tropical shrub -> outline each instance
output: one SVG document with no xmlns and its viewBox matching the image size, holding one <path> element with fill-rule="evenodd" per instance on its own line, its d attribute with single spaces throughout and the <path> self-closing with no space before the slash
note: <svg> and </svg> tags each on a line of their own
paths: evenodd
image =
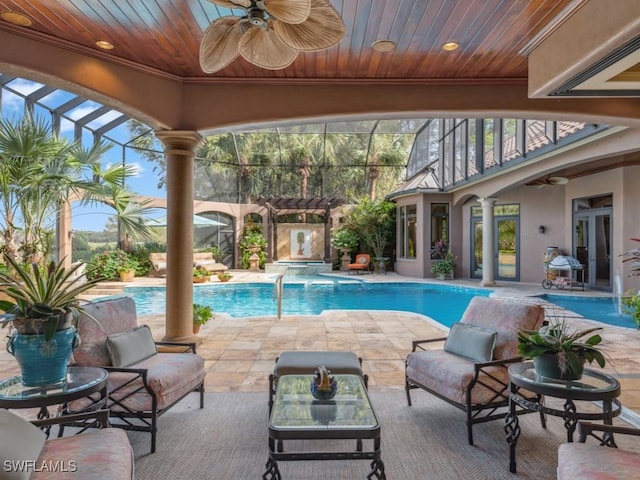
<svg viewBox="0 0 640 480">
<path fill-rule="evenodd" d="M 260 259 L 259 264 L 259 268 L 264 268 L 267 258 L 266 251 L 267 241 L 262 232 L 262 228 L 260 225 L 250 222 L 244 228 L 243 236 L 238 245 L 241 256 L 241 263 L 243 268 L 249 268 L 250 263 L 249 259 L 252 254 L 250 247 L 257 246 L 261 248 L 257 253 Z"/>
<path fill-rule="evenodd" d="M 106 250 L 93 256 L 86 265 L 86 275 L 88 279 L 102 277 L 106 279 L 119 279 L 119 271 L 133 265 L 133 269 L 136 269 L 137 263 L 131 255 L 123 250 L 118 249 L 116 250 Z"/>
</svg>

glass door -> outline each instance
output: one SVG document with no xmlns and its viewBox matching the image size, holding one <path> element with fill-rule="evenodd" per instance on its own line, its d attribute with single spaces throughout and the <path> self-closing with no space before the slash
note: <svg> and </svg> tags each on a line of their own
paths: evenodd
<svg viewBox="0 0 640 480">
<path fill-rule="evenodd" d="M 498 280 L 504 280 L 517 281 L 519 277 L 518 249 L 519 245 L 518 237 L 519 227 L 519 217 L 503 217 L 496 217 L 494 222 L 495 228 L 494 235 L 496 239 L 495 252 L 497 252 L 495 271 L 495 278 Z"/>
<path fill-rule="evenodd" d="M 612 235 L 611 222 L 611 209 L 606 209 L 602 211 L 593 211 L 576 213 L 575 220 L 574 257 L 584 266 L 584 277 L 585 285 L 589 288 L 612 291 L 611 239 Z"/>
<path fill-rule="evenodd" d="M 472 261 L 471 270 L 471 278 L 482 278 L 483 253 L 482 240 L 482 219 L 472 218 L 471 230 L 472 234 L 471 249 L 471 257 Z"/>
<path fill-rule="evenodd" d="M 495 215 L 494 220 L 494 272 L 496 280 L 519 281 L 519 215 Z M 478 210 L 472 209 L 471 228 L 472 235 L 471 248 L 471 278 L 482 278 L 483 253 L 482 248 L 482 218 L 477 216 Z M 498 205 L 499 213 L 507 208 Z"/>
</svg>

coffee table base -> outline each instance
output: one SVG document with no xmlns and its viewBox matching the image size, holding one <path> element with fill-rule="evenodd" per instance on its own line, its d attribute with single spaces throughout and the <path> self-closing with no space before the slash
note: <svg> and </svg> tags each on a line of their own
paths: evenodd
<svg viewBox="0 0 640 480">
<path fill-rule="evenodd" d="M 266 470 L 262 477 L 265 480 L 281 480 L 282 478 L 278 466 L 278 460 L 285 461 L 327 460 L 364 460 L 371 459 L 370 470 L 367 479 L 387 480 L 382 459 L 379 450 L 370 452 L 312 452 L 290 453 L 282 453 L 270 452 L 270 457 L 266 464 Z"/>
</svg>

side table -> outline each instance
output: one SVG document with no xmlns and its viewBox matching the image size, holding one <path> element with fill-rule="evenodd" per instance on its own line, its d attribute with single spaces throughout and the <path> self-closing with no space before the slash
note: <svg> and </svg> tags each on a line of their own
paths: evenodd
<svg viewBox="0 0 640 480">
<path fill-rule="evenodd" d="M 511 365 L 508 370 L 510 383 L 509 412 L 505 418 L 505 430 L 510 451 L 509 466 L 511 472 L 516 473 L 515 447 L 521 431 L 516 410 L 517 406 L 529 410 L 564 418 L 564 425 L 567 431 L 567 441 L 572 442 L 578 420 L 601 420 L 606 424 L 612 424 L 613 418 L 621 413 L 621 405 L 617 398 L 620 393 L 620 383 L 613 377 L 600 372 L 585 368 L 582 379 L 573 381 L 565 381 L 547 378 L 536 374 L 533 362 L 521 362 Z M 541 395 L 542 399 L 546 396 L 565 400 L 562 410 L 544 405 L 543 400 L 534 401 L 526 398 L 518 393 L 520 388 Z M 582 401 L 601 402 L 602 411 L 589 413 L 578 411 L 575 401 Z M 610 445 L 615 445 L 612 435 L 605 436 L 605 442 Z"/>
<path fill-rule="evenodd" d="M 91 397 L 93 403 L 85 410 L 91 410 L 104 407 L 107 399 L 107 384 L 108 372 L 104 369 L 96 367 L 68 366 L 67 383 L 61 385 L 30 387 L 22 385 L 20 375 L 0 381 L 0 408 L 17 409 L 40 408 L 36 418 L 40 420 L 51 417 L 48 407 L 58 404 L 57 415 L 65 415 L 67 402 L 81 398 Z M 37 421 L 32 422 L 37 425 Z"/>
</svg>

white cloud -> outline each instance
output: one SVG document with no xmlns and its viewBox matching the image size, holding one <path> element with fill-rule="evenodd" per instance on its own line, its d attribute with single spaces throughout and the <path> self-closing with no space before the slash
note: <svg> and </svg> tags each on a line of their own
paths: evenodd
<svg viewBox="0 0 640 480">
<path fill-rule="evenodd" d="M 39 89 L 45 85 L 24 79 L 16 79 L 8 84 L 7 86 L 12 89 L 15 90 L 24 95 L 28 95 Z"/>
<path fill-rule="evenodd" d="M 11 116 L 21 115 L 24 109 L 24 103 L 23 98 L 7 90 L 3 90 L 2 95 L 2 109 L 3 117 L 7 118 Z"/>
</svg>

